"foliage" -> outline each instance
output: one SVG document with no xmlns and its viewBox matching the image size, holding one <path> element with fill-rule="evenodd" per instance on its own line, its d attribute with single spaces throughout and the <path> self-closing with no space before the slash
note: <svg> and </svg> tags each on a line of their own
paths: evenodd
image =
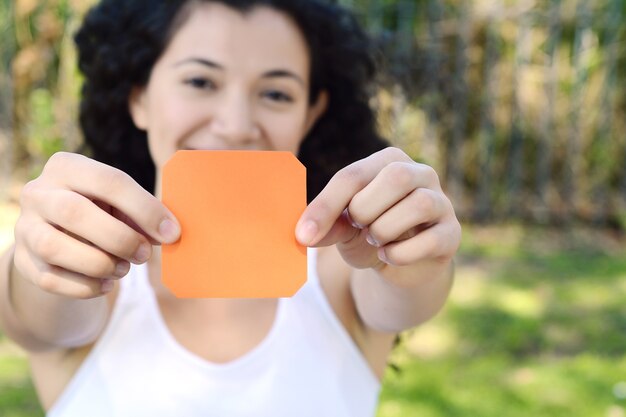
<svg viewBox="0 0 626 417">
<path fill-rule="evenodd" d="M 76 118 L 80 84 L 80 79 L 77 75 L 72 37 L 78 23 L 87 6 L 93 2 L 89 0 L 49 0 L 41 2 L 30 0 L 20 0 L 15 2 L 14 19 L 14 33 L 17 45 L 17 50 L 12 65 L 14 92 L 13 114 L 14 118 L 13 135 L 15 156 L 12 162 L 17 166 L 31 166 L 30 175 L 37 175 L 43 164 L 52 153 L 61 150 L 75 150 L 81 141 Z"/>
<path fill-rule="evenodd" d="M 623 46 L 625 33 L 620 19 L 626 12 L 625 0 L 492 2 L 447 0 L 339 0 L 353 9 L 375 37 L 386 73 L 374 104 L 379 109 L 381 131 L 418 160 L 432 164 L 441 174 L 443 182 L 461 217 L 483 222 L 512 217 L 540 223 L 567 223 L 577 219 L 622 229 L 626 205 L 626 141 L 618 134 L 625 129 L 626 90 L 617 87 L 625 83 L 626 57 Z M 76 121 L 79 84 L 71 37 L 86 9 L 95 0 L 22 0 L 15 2 L 15 36 L 18 51 L 13 64 L 15 84 L 15 166 L 31 165 L 35 174 L 51 151 L 61 149 L 78 150 L 81 140 Z M 43 125 L 40 109 L 42 89 L 48 91 L 50 109 Z"/>
<path fill-rule="evenodd" d="M 398 144 L 438 169 L 459 213 L 465 218 L 484 222 L 513 217 L 540 223 L 567 223 L 576 219 L 620 228 L 622 214 L 626 208 L 626 143 L 619 133 L 624 129 L 626 102 L 623 88 L 626 58 L 623 47 L 625 32 L 621 23 L 626 7 L 624 0 L 494 2 L 439 0 L 403 0 L 376 2 L 364 0 L 344 0 L 361 11 L 360 17 L 377 37 L 391 75 L 386 81 L 386 92 L 378 99 L 383 131 Z"/>
</svg>

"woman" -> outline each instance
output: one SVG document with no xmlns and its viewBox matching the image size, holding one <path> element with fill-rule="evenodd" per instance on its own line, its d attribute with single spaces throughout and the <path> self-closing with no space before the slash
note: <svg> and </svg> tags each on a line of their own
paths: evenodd
<svg viewBox="0 0 626 417">
<path fill-rule="evenodd" d="M 366 38 L 350 15 L 336 6 L 313 0 L 188 0 L 140 1 L 104 0 L 90 12 L 76 38 L 85 79 L 80 121 L 94 159 L 60 152 L 49 160 L 40 177 L 23 187 L 14 251 L 5 256 L 1 277 L 0 321 L 4 332 L 28 351 L 37 392 L 50 416 L 224 415 L 231 416 L 359 416 L 374 414 L 381 379 L 395 333 L 428 320 L 440 309 L 448 295 L 452 279 L 452 258 L 460 241 L 460 226 L 432 168 L 414 162 L 399 149 L 387 148 L 374 132 L 374 118 L 368 104 L 367 88 L 374 75 Z M 295 153 L 308 168 L 310 202 L 293 232 L 302 245 L 313 247 L 307 284 L 291 299 L 177 299 L 161 284 L 159 244 L 174 242 L 181 236 L 178 221 L 158 200 L 163 164 L 179 149 L 281 150 Z"/>
</svg>

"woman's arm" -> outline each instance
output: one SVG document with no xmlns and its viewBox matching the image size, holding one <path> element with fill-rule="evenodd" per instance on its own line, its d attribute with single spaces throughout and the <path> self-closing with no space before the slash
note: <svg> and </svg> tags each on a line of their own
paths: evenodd
<svg viewBox="0 0 626 417">
<path fill-rule="evenodd" d="M 351 279 L 351 289 L 359 315 L 368 328 L 378 331 L 396 333 L 416 326 L 430 319 L 440 311 L 448 297 L 453 281 L 453 265 L 451 261 L 439 264 L 421 265 L 410 267 L 403 271 L 385 271 L 370 269 L 354 270 Z"/>
<path fill-rule="evenodd" d="M 75 347 L 93 342 L 99 334 L 107 320 L 109 312 L 106 298 L 102 297 L 87 300 L 75 299 L 46 292 L 20 275 L 13 263 L 15 246 L 5 252 L 0 260 L 0 329 L 7 336 L 23 348 L 32 352 L 40 352 L 54 349 Z"/>
</svg>

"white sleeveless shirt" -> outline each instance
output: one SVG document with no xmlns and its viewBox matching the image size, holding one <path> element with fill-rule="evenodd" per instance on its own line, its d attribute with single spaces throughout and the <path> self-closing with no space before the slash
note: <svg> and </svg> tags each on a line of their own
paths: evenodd
<svg viewBox="0 0 626 417">
<path fill-rule="evenodd" d="M 294 297 L 279 299 L 275 320 L 269 333 L 261 343 L 238 359 L 224 364 L 211 363 L 189 351 L 175 340 L 162 318 L 156 298 L 148 279 L 146 265 L 133 266 L 127 277 L 121 280 L 121 288 L 108 326 L 47 416 L 52 417 L 131 417 L 151 416 L 186 417 L 208 416 L 227 417 L 362 417 L 375 415 L 380 384 L 360 351 L 334 313 L 320 285 L 316 269 L 316 250 L 309 250 L 308 281 Z"/>
</svg>

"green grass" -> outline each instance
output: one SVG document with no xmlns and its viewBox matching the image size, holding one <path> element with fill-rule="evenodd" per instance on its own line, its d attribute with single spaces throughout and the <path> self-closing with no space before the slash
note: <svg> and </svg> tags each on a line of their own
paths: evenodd
<svg viewBox="0 0 626 417">
<path fill-rule="evenodd" d="M 0 416 L 5 417 L 32 417 L 43 416 L 43 413 L 38 403 L 30 377 L 27 361 L 23 353 L 18 350 L 8 341 L 4 338 L 0 338 Z"/>
<path fill-rule="evenodd" d="M 626 360 L 621 358 L 609 358 L 589 353 L 564 358 L 538 357 L 519 359 L 505 355 L 478 355 L 471 357 L 449 357 L 434 361 L 411 361 L 405 364 L 401 372 L 388 375 L 379 414 L 387 417 L 398 416 L 505 416 L 509 417 L 544 416 L 604 416 L 626 404 L 618 388 L 626 373 Z"/>
<path fill-rule="evenodd" d="M 446 308 L 433 320 L 402 335 L 402 342 L 394 353 L 384 381 L 378 417 L 441 417 L 445 416 L 512 417 L 532 416 L 551 417 L 626 417 L 626 276 L 626 259 L 623 240 L 591 229 L 561 231 L 515 226 L 466 227 L 457 265 L 456 283 Z M 0 338 L 0 417 L 42 416 L 28 374 L 28 366 L 23 355 L 7 341 Z"/>
<path fill-rule="evenodd" d="M 454 289 L 445 310 L 432 321 L 403 335 L 403 342 L 394 353 L 393 360 L 399 370 L 388 369 L 384 384 L 378 417 L 413 416 L 435 417 L 452 416 L 509 417 L 524 416 L 561 417 L 626 416 L 626 310 L 624 303 L 626 292 L 626 257 L 623 250 L 623 239 L 588 229 L 561 231 L 515 226 L 500 226 L 487 228 L 465 227 Z"/>
</svg>

